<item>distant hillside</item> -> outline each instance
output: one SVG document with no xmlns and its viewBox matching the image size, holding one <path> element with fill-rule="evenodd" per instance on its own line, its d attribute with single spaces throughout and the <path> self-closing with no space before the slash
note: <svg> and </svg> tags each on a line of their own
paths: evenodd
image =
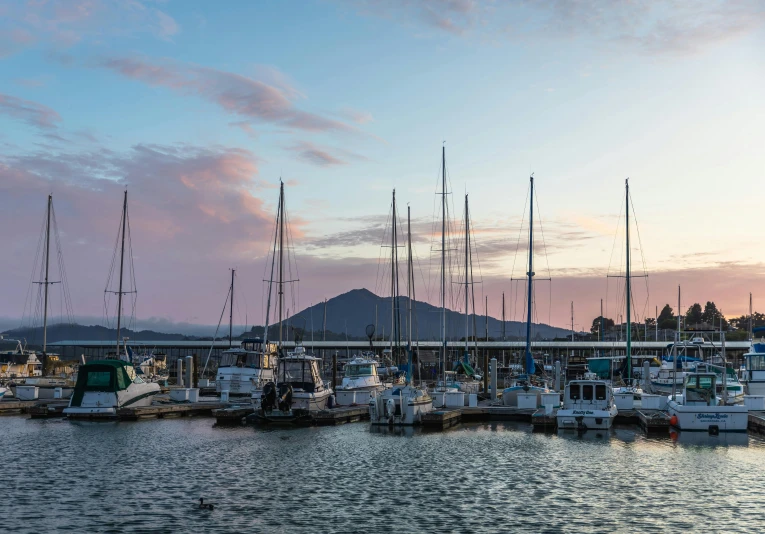
<svg viewBox="0 0 765 534">
<path fill-rule="evenodd" d="M 346 329 L 349 339 L 366 339 L 365 328 L 370 324 L 375 324 L 375 307 L 377 307 L 377 331 L 374 337 L 389 337 L 391 328 L 391 299 L 378 296 L 366 289 L 356 289 L 328 300 L 326 304 L 326 329 L 340 339 L 345 339 Z M 439 340 L 441 336 L 441 309 L 423 302 L 415 302 L 416 312 L 414 319 L 416 337 L 423 341 L 430 340 Z M 284 323 L 298 327 L 305 327 L 309 339 L 313 323 L 314 339 L 320 339 L 324 317 L 324 302 L 305 309 Z M 448 340 L 459 340 L 465 337 L 465 314 L 446 310 L 447 336 Z M 535 339 L 548 339 L 570 336 L 570 331 L 543 324 L 532 324 L 532 334 Z M 525 323 L 514 321 L 505 321 L 506 336 L 508 340 L 525 338 Z M 502 321 L 489 316 L 488 321 L 490 339 L 501 339 L 502 331 Z M 406 335 L 407 315 L 406 311 L 408 303 L 407 297 L 400 297 L 402 340 Z M 474 318 L 478 338 L 485 338 L 486 318 L 480 315 Z M 473 325 L 474 316 L 470 316 L 470 336 L 474 336 Z M 269 332 L 272 339 L 278 329 L 270 327 Z M 263 328 L 259 327 L 259 333 L 263 333 Z"/>
<path fill-rule="evenodd" d="M 95 325 L 91 326 L 60 324 L 48 325 L 47 338 L 49 343 L 66 340 L 116 341 L 116 329 Z M 199 338 L 192 336 L 187 336 L 180 334 L 155 332 L 150 330 L 133 331 L 128 329 L 122 329 L 121 333 L 122 337 L 126 337 L 135 342 L 191 340 Z M 42 343 L 43 337 L 42 327 L 22 327 L 2 332 L 6 338 L 25 339 L 29 345 L 38 345 Z"/>
</svg>

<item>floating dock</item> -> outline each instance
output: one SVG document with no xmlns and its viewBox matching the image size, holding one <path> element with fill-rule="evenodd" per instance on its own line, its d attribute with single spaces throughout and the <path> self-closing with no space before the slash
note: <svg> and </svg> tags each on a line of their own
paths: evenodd
<svg viewBox="0 0 765 534">
<path fill-rule="evenodd" d="M 442 409 L 423 414 L 422 419 L 422 426 L 427 429 L 442 430 L 458 424 L 462 421 L 462 413 L 461 409 L 442 410 Z"/>
<path fill-rule="evenodd" d="M 337 425 L 369 419 L 369 409 L 367 405 L 355 406 L 337 408 L 324 410 L 317 412 L 311 413 L 314 423 L 319 426 L 328 426 Z"/>
<path fill-rule="evenodd" d="M 121 408 L 117 410 L 117 419 L 121 421 L 135 421 L 148 418 L 161 418 L 177 416 L 208 416 L 212 415 L 213 411 L 228 405 L 226 403 L 205 401 L 193 403 L 177 403 L 155 404 L 145 407 L 135 407 Z"/>
<path fill-rule="evenodd" d="M 235 405 L 214 410 L 213 414 L 216 419 L 216 424 L 221 425 L 238 425 L 242 424 L 247 416 L 254 413 L 256 409 L 251 405 Z"/>
<path fill-rule="evenodd" d="M 765 434 L 765 411 L 749 411 L 748 416 L 748 430 L 760 434 Z"/>
</svg>

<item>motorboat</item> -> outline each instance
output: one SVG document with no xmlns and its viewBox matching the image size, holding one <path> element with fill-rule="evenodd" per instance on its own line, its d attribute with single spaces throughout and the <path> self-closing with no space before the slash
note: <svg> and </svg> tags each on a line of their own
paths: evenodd
<svg viewBox="0 0 765 534">
<path fill-rule="evenodd" d="M 369 411 L 371 425 L 381 425 L 404 426 L 420 424 L 423 416 L 433 410 L 433 401 L 426 388 L 408 384 L 410 385 L 397 386 L 383 391 L 369 401 Z"/>
<path fill-rule="evenodd" d="M 243 339 L 239 347 L 223 351 L 221 355 L 221 361 L 218 367 L 216 383 L 216 390 L 218 394 L 224 391 L 228 391 L 231 397 L 255 397 L 259 399 L 264 385 L 275 380 L 275 370 L 277 366 L 277 361 L 275 345 L 268 343 L 267 345 L 261 338 Z"/>
<path fill-rule="evenodd" d="M 374 396 L 385 388 L 378 375 L 377 371 L 379 363 L 374 359 L 363 355 L 345 363 L 343 381 L 335 390 L 335 397 L 337 405 L 343 406 L 358 405 L 366 405 Z"/>
<path fill-rule="evenodd" d="M 254 392 L 252 399 L 260 416 L 268 421 L 286 417 L 291 418 L 298 414 L 324 410 L 332 393 L 332 388 L 325 384 L 320 375 L 319 366 L 321 359 L 307 353 L 302 345 L 298 345 L 284 357 L 280 358 L 277 371 L 276 382 L 269 382 L 263 386 L 263 390 Z"/>
<path fill-rule="evenodd" d="M 753 329 L 753 333 L 761 333 L 760 339 L 753 339 L 749 350 L 744 355 L 745 368 L 742 373 L 743 376 L 742 381 L 745 387 L 746 391 L 749 395 L 765 395 L 765 327 L 758 327 Z"/>
<path fill-rule="evenodd" d="M 42 363 L 35 352 L 30 350 L 25 349 L 19 340 L 16 350 L 10 351 L 5 351 L 0 354 L 0 377 L 13 379 L 18 378 L 25 378 L 29 377 L 42 376 Z"/>
<path fill-rule="evenodd" d="M 618 412 L 613 396 L 612 388 L 607 380 L 586 380 L 572 380 L 565 388 L 562 408 L 557 411 L 557 424 L 559 429 L 572 429 L 582 431 L 593 429 L 610 429 Z"/>
<path fill-rule="evenodd" d="M 120 408 L 150 406 L 154 396 L 160 393 L 160 385 L 153 383 L 147 382 L 137 375 L 133 366 L 126 361 L 114 359 L 94 361 L 80 366 L 76 384 L 68 406 L 63 412 L 68 418 L 114 418 Z"/>
<path fill-rule="evenodd" d="M 706 431 L 714 434 L 720 432 L 742 432 L 747 430 L 748 424 L 748 407 L 741 405 L 724 405 L 717 395 L 717 373 L 710 371 L 688 373 L 685 377 L 682 394 L 670 395 L 667 408 L 671 417 L 670 424 L 682 431 Z"/>
</svg>

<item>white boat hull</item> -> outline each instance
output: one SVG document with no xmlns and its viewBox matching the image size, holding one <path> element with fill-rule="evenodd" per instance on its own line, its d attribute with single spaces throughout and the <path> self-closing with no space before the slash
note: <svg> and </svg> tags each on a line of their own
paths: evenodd
<svg viewBox="0 0 765 534">
<path fill-rule="evenodd" d="M 298 390 L 293 391 L 292 404 L 292 409 L 308 410 L 312 412 L 326 409 L 329 397 L 332 393 L 332 389 L 325 389 L 316 393 L 309 393 Z"/>
<path fill-rule="evenodd" d="M 101 392 L 93 391 L 85 392 L 79 406 L 69 406 L 62 411 L 68 418 L 103 418 L 116 417 L 118 409 L 126 407 L 143 407 L 150 406 L 154 396 L 161 392 L 158 383 L 131 383 L 127 389 L 115 392 Z"/>
<path fill-rule="evenodd" d="M 386 391 L 370 400 L 369 405 L 370 420 L 372 425 L 407 426 L 420 424 L 424 415 L 434 410 L 432 399 L 426 392 L 405 386 L 406 387 L 397 387 Z"/>
<path fill-rule="evenodd" d="M 557 424 L 559 429 L 588 430 L 596 430 L 600 429 L 605 430 L 610 429 L 618 412 L 616 406 L 611 406 L 610 410 L 589 409 L 585 408 L 559 409 L 557 413 Z"/>
<path fill-rule="evenodd" d="M 548 389 L 535 386 L 529 386 L 525 388 L 522 386 L 510 386 L 512 387 L 505 388 L 502 393 L 502 399 L 503 405 L 518 407 L 518 395 L 528 393 L 537 393 L 537 406 L 541 406 L 541 394 L 550 392 Z"/>
<path fill-rule="evenodd" d="M 721 406 L 685 405 L 671 399 L 666 406 L 670 416 L 677 419 L 672 424 L 682 431 L 703 431 L 708 432 L 715 427 L 720 432 L 742 432 L 747 430 L 748 424 L 748 409 L 744 406 Z"/>
<path fill-rule="evenodd" d="M 335 397 L 336 405 L 341 406 L 366 405 L 380 392 L 384 390 L 384 386 L 381 385 L 367 388 L 349 389 L 342 389 L 338 388 L 335 392 Z"/>
</svg>

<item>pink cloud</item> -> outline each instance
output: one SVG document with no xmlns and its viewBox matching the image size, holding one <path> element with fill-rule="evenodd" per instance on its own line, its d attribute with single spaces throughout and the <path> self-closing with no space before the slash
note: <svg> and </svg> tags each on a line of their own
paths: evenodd
<svg viewBox="0 0 765 534">
<path fill-rule="evenodd" d="M 48 0 L 46 1 L 8 2 L 0 5 L 4 22 L 13 29 L 7 30 L 0 29 L 0 55 L 8 55 L 38 43 L 50 45 L 56 48 L 72 46 L 83 41 L 98 42 L 106 35 L 113 37 L 121 37 L 139 34 L 150 34 L 167 41 L 180 31 L 180 26 L 170 15 L 144 0 L 115 1 L 103 0 Z"/>
<path fill-rule="evenodd" d="M 262 81 L 237 74 L 206 67 L 166 60 L 158 62 L 134 58 L 109 58 L 101 61 L 99 65 L 124 76 L 152 86 L 161 86 L 185 94 L 192 94 L 214 103 L 229 113 L 250 119 L 295 129 L 313 132 L 352 132 L 357 130 L 346 123 L 295 108 L 293 101 L 295 91 L 271 85 Z"/>
<path fill-rule="evenodd" d="M 41 129 L 54 129 L 61 120 L 61 118 L 55 110 L 41 104 L 5 94 L 0 93 L 0 115 L 6 115 Z"/>
</svg>

